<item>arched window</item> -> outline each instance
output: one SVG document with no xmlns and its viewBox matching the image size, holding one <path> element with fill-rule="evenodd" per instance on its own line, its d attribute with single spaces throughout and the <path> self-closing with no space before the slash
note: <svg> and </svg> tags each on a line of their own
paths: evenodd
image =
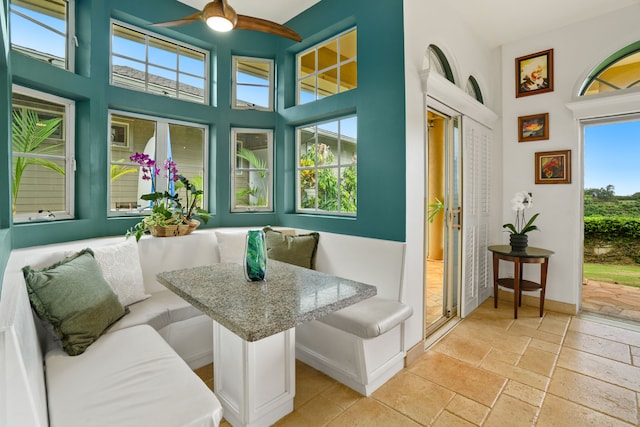
<svg viewBox="0 0 640 427">
<path fill-rule="evenodd" d="M 446 79 L 455 84 L 455 80 L 453 74 L 452 69 L 449 63 L 441 49 L 434 45 L 429 45 L 428 52 L 429 50 L 429 68 L 434 70 L 446 78 Z"/>
<path fill-rule="evenodd" d="M 634 88 L 640 88 L 640 40 L 620 50 L 607 58 L 597 67 L 593 70 L 585 81 L 580 91 L 580 96 L 589 95 Z"/>
<path fill-rule="evenodd" d="M 477 81 L 473 76 L 469 76 L 466 87 L 466 92 L 471 96 L 477 100 L 479 102 L 483 104 L 483 97 L 479 86 Z"/>
</svg>

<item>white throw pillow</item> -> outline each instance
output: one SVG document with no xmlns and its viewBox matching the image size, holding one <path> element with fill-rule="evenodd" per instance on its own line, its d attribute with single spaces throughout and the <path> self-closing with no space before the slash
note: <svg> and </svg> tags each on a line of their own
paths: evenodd
<svg viewBox="0 0 640 427">
<path fill-rule="evenodd" d="M 125 307 L 136 302 L 143 300 L 151 296 L 145 292 L 142 270 L 139 259 L 137 242 L 133 239 L 127 239 L 125 242 L 116 244 L 92 248 L 95 258 L 101 269 L 104 277 L 118 297 L 121 304 Z"/>
<path fill-rule="evenodd" d="M 230 231 L 224 232 L 216 231 L 216 238 L 217 238 L 220 255 L 220 263 L 243 263 L 245 249 L 247 232 L 245 231 Z"/>
</svg>

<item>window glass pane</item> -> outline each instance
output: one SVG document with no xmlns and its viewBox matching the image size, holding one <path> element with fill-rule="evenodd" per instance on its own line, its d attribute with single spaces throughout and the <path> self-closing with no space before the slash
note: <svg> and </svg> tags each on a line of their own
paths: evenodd
<svg viewBox="0 0 640 427">
<path fill-rule="evenodd" d="M 307 212 L 355 214 L 357 209 L 357 171 L 356 167 L 357 147 L 356 131 L 357 123 L 357 117 L 350 117 L 344 119 L 320 123 L 316 125 L 298 128 L 296 133 L 298 158 L 298 181 L 297 186 L 298 210 Z"/>
<path fill-rule="evenodd" d="M 207 53 L 179 44 L 172 40 L 151 36 L 147 33 L 114 23 L 112 24 L 111 80 L 112 84 L 143 91 L 201 103 L 206 103 L 208 96 L 208 80 Z"/>
<path fill-rule="evenodd" d="M 233 196 L 232 211 L 260 210 L 272 210 L 271 196 L 272 188 L 272 130 L 261 130 L 233 129 L 232 134 L 232 146 L 236 155 L 234 155 L 232 180 Z"/>
<path fill-rule="evenodd" d="M 12 104 L 12 205 L 15 222 L 61 219 L 70 217 L 71 202 L 68 198 L 67 189 L 71 187 L 73 177 L 69 162 L 72 141 L 68 141 L 67 127 L 72 125 L 72 113 L 69 109 L 73 102 L 62 104 L 51 99 L 55 97 L 29 91 L 42 97 L 32 96 L 18 92 L 19 88 L 14 88 Z"/>
<path fill-rule="evenodd" d="M 626 55 L 615 61 L 610 65 L 605 68 L 593 78 L 584 91 L 583 95 L 589 95 L 627 89 L 636 87 L 640 87 L 640 51 L 635 51 L 637 52 Z"/>
<path fill-rule="evenodd" d="M 357 87 L 357 74 L 356 39 L 357 31 L 353 29 L 298 55 L 297 60 L 297 103 L 302 104 L 350 90 Z"/>
<path fill-rule="evenodd" d="M 67 2 L 60 0 L 12 0 L 11 5 L 10 22 L 12 48 L 22 53 L 62 68 L 67 68 L 67 18 L 68 13 Z"/>
<path fill-rule="evenodd" d="M 268 111 L 273 111 L 273 61 L 265 59 L 238 57 L 233 57 L 235 74 L 233 80 L 233 108 L 252 108 Z"/>
</svg>

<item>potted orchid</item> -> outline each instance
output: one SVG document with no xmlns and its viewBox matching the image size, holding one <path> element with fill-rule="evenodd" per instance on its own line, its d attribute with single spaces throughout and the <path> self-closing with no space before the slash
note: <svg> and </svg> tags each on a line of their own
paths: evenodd
<svg viewBox="0 0 640 427">
<path fill-rule="evenodd" d="M 138 241 L 144 233 L 149 232 L 155 236 L 161 237 L 183 235 L 189 233 L 199 226 L 199 222 L 196 217 L 200 218 L 206 223 L 212 215 L 199 206 L 203 191 L 185 177 L 179 174 L 176 163 L 171 160 L 165 160 L 162 167 L 158 167 L 155 160 L 146 154 L 136 153 L 129 158 L 141 166 L 142 176 L 143 181 L 150 181 L 152 192 L 140 196 L 141 200 L 150 201 L 151 213 L 127 231 L 126 237 L 134 235 Z M 164 178 L 167 179 L 167 184 L 174 183 L 175 191 L 156 191 L 156 181 L 162 170 L 164 170 Z M 184 189 L 186 201 L 183 205 L 179 192 Z"/>
<path fill-rule="evenodd" d="M 510 243 L 513 250 L 523 250 L 527 247 L 528 241 L 527 233 L 539 229 L 534 223 L 540 213 L 533 214 L 527 222 L 525 215 L 525 210 L 531 208 L 533 201 L 532 194 L 528 192 L 522 191 L 516 193 L 514 197 L 511 201 L 512 205 L 512 209 L 516 212 L 516 218 L 514 223 L 503 224 L 503 228 L 507 229 L 510 233 Z"/>
</svg>

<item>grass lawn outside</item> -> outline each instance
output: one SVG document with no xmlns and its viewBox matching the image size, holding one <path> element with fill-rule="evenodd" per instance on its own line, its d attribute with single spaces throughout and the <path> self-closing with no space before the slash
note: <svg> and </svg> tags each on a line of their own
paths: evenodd
<svg viewBox="0 0 640 427">
<path fill-rule="evenodd" d="M 587 279 L 600 282 L 611 283 L 640 288 L 640 266 L 618 265 L 604 264 L 584 263 L 583 268 L 583 276 Z"/>
</svg>

